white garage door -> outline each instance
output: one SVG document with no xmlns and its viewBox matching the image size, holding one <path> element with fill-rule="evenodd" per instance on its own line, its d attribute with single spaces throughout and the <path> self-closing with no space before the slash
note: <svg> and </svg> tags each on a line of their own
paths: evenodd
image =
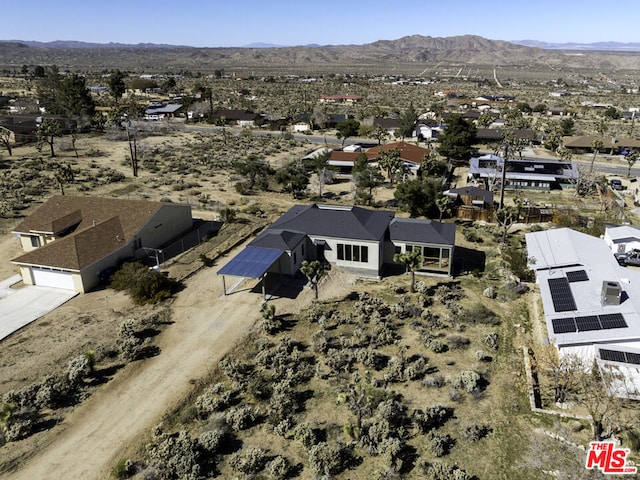
<svg viewBox="0 0 640 480">
<path fill-rule="evenodd" d="M 32 267 L 32 269 L 34 280 L 34 284 L 40 286 L 44 286 L 75 290 L 72 275 L 71 273 L 58 270 L 54 270 L 35 267 Z"/>
</svg>

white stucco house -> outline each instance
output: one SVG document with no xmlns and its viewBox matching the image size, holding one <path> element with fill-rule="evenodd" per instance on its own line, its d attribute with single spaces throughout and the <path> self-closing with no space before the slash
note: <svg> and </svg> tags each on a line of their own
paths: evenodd
<svg viewBox="0 0 640 480">
<path fill-rule="evenodd" d="M 419 219 L 395 218 L 394 211 L 376 210 L 353 206 L 311 204 L 294 206 L 255 239 L 239 254 L 218 271 L 219 275 L 243 277 L 261 279 L 269 274 L 296 275 L 303 260 L 318 260 L 325 261 L 337 268 L 368 278 L 380 278 L 384 273 L 385 267 L 393 265 L 393 254 L 420 248 L 424 263 L 417 273 L 449 276 L 453 275 L 456 224 Z"/>
<path fill-rule="evenodd" d="M 49 199 L 16 227 L 13 233 L 19 238 L 24 254 L 12 260 L 19 269 L 24 284 L 63 288 L 80 292 L 86 292 L 99 285 L 100 273 L 127 260 L 141 258 L 146 255 L 144 248 L 158 248 L 190 229 L 193 224 L 190 206 L 158 202 L 83 196 L 68 196 L 56 195 Z"/>
</svg>

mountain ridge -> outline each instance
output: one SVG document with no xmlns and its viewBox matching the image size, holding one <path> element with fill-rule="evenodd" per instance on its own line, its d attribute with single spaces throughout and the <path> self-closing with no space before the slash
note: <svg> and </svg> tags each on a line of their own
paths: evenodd
<svg viewBox="0 0 640 480">
<path fill-rule="evenodd" d="M 640 70 L 640 55 L 632 55 L 633 52 L 601 52 L 591 51 L 571 53 L 486 38 L 475 35 L 463 35 L 448 37 L 435 37 L 419 35 L 408 35 L 395 40 L 380 40 L 362 45 L 338 45 L 274 46 L 261 44 L 245 47 L 198 47 L 152 44 L 94 44 L 74 41 L 38 42 L 0 41 L 0 66 L 44 65 L 55 64 L 62 68 L 91 69 L 124 69 L 153 71 L 226 69 L 236 71 L 264 72 L 303 71 L 315 72 L 332 70 L 377 73 L 395 69 L 406 71 L 419 71 L 439 63 L 461 67 L 483 66 L 492 68 L 507 66 L 523 69 L 539 67 L 554 71 L 570 69 L 593 69 L 611 72 L 618 70 Z"/>
</svg>

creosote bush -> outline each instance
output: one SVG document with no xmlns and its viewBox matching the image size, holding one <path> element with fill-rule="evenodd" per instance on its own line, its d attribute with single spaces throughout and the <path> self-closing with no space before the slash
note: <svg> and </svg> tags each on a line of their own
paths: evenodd
<svg viewBox="0 0 640 480">
<path fill-rule="evenodd" d="M 118 291 L 125 291 L 132 299 L 135 303 L 140 305 L 157 303 L 171 296 L 176 286 L 176 282 L 163 274 L 146 266 L 139 262 L 127 262 L 122 265 L 114 274 L 110 283 L 110 287 Z"/>
</svg>

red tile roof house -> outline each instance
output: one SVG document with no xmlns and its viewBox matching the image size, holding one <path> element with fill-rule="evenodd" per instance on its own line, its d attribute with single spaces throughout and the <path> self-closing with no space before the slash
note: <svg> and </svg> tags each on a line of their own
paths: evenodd
<svg viewBox="0 0 640 480">
<path fill-rule="evenodd" d="M 87 292 L 98 285 L 100 273 L 128 259 L 146 257 L 145 248 L 159 248 L 193 226 L 190 206 L 158 202 L 81 196 L 57 196 L 52 197 L 15 228 L 13 233 L 19 237 L 23 250 L 27 252 L 11 262 L 19 267 L 24 284 L 57 287 L 83 292 Z"/>
<path fill-rule="evenodd" d="M 394 150 L 398 150 L 400 157 L 403 162 L 404 166 L 410 170 L 417 171 L 426 157 L 431 154 L 431 150 L 409 143 L 400 141 L 402 142 L 395 142 L 375 147 L 367 150 L 367 157 L 374 162 L 382 152 L 386 152 Z"/>
</svg>

